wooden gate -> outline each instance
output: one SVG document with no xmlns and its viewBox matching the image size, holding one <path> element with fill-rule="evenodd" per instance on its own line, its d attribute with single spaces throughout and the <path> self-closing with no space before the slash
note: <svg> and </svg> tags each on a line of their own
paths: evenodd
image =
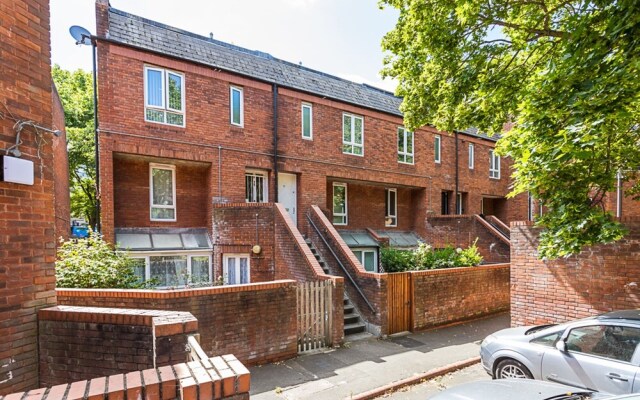
<svg viewBox="0 0 640 400">
<path fill-rule="evenodd" d="M 390 334 L 412 330 L 413 301 L 412 296 L 413 292 L 412 279 L 411 273 L 389 273 L 387 280 L 388 325 L 388 333 Z"/>
<path fill-rule="evenodd" d="M 332 329 L 332 296 L 333 286 L 330 280 L 322 281 L 298 283 L 297 290 L 297 306 L 298 352 L 303 352 L 320 349 L 331 345 Z"/>
</svg>

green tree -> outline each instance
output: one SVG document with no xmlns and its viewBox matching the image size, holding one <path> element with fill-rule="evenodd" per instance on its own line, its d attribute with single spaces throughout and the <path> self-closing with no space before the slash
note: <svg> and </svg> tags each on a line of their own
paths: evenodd
<svg viewBox="0 0 640 400">
<path fill-rule="evenodd" d="M 383 74 L 398 79 L 397 94 L 404 98 L 402 109 L 409 130 L 429 123 L 448 131 L 474 126 L 490 134 L 501 132 L 506 121 L 514 125 L 498 142 L 498 153 L 511 157 L 514 163 L 512 196 L 528 191 L 545 205 L 548 211 L 537 223 L 544 228 L 540 238 L 539 256 L 543 258 L 555 258 L 577 253 L 585 246 L 619 240 L 624 234 L 624 229 L 604 208 L 605 194 L 615 188 L 617 171 L 623 171 L 623 180 L 634 183 L 626 195 L 638 194 L 637 172 L 640 165 L 640 2 L 633 0 L 603 1 L 536 0 L 382 0 L 380 6 L 389 5 L 400 10 L 397 26 L 384 37 L 382 45 L 387 52 Z"/>
<path fill-rule="evenodd" d="M 58 65 L 54 65 L 52 71 L 53 78 L 65 111 L 65 117 L 70 177 L 71 207 L 71 214 L 75 217 L 83 217 L 92 227 L 96 227 L 96 215 L 97 209 L 96 186 L 95 149 L 93 112 L 93 97 L 92 74 L 79 69 L 73 72 L 61 69 Z"/>
</svg>

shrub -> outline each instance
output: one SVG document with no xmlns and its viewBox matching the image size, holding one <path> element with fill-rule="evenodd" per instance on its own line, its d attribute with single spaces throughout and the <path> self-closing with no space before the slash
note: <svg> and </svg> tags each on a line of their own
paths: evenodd
<svg viewBox="0 0 640 400">
<path fill-rule="evenodd" d="M 385 272 L 401 272 L 443 268 L 462 267 L 479 265 L 483 259 L 478 250 L 477 239 L 472 245 L 465 249 L 457 249 L 452 246 L 448 246 L 442 249 L 434 249 L 427 244 L 421 243 L 415 251 L 393 249 L 389 247 L 385 247 L 381 249 L 381 263 Z"/>
<path fill-rule="evenodd" d="M 385 272 L 401 272 L 411 270 L 415 265 L 415 257 L 413 251 L 396 249 L 389 247 L 382 247 L 380 253 L 381 263 Z"/>
<path fill-rule="evenodd" d="M 55 264 L 57 287 L 64 288 L 137 288 L 146 287 L 153 283 L 142 283 L 139 278 L 134 272 L 133 261 L 126 252 L 116 251 L 109 243 L 105 242 L 99 233 L 90 231 L 87 238 L 70 240 L 62 243 L 57 252 L 57 260 Z"/>
</svg>

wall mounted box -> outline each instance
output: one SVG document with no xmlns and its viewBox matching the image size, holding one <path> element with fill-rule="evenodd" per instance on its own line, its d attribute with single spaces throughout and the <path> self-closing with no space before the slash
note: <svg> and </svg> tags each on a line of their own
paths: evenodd
<svg viewBox="0 0 640 400">
<path fill-rule="evenodd" d="M 31 161 L 4 155 L 2 159 L 3 168 L 2 171 L 2 180 L 6 182 L 19 183 L 17 184 L 34 185 L 34 163 Z"/>
</svg>

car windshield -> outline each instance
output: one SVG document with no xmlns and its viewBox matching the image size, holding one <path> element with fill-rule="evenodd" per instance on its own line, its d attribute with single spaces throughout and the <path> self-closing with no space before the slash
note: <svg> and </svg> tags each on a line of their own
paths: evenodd
<svg viewBox="0 0 640 400">
<path fill-rule="evenodd" d="M 588 392 L 584 392 L 580 393 L 569 393 L 557 396 L 551 397 L 545 400 L 585 400 L 592 399 L 592 393 Z"/>
</svg>

